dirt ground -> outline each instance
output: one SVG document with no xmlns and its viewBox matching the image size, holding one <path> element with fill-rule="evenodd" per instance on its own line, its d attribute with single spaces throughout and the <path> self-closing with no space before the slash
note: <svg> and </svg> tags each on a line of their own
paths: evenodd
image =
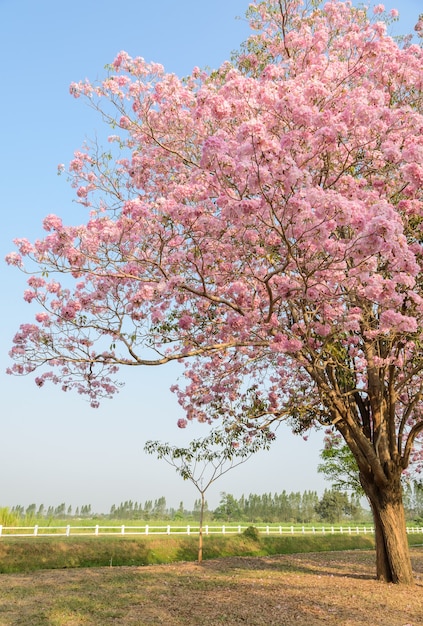
<svg viewBox="0 0 423 626">
<path fill-rule="evenodd" d="M 219 625 L 276 626 L 423 626 L 423 548 L 413 548 L 412 555 L 416 584 L 411 587 L 384 584 L 374 580 L 374 553 L 358 551 L 289 555 L 257 558 L 241 557 L 205 561 L 201 567 L 193 562 L 142 567 L 127 567 L 40 571 L 28 574 L 0 574 L 0 626 L 138 626 L 162 624 L 169 626 L 215 626 Z"/>
</svg>

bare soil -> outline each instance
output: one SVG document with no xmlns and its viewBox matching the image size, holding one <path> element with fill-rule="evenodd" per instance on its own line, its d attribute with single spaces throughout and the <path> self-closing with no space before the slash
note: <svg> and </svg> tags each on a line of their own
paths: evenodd
<svg viewBox="0 0 423 626">
<path fill-rule="evenodd" d="M 423 626 L 423 548 L 413 548 L 412 556 L 416 584 L 410 587 L 386 584 L 374 580 L 374 552 L 360 551 L 302 554 L 255 558 L 239 557 L 206 561 L 201 565 L 187 562 L 167 565 L 40 571 L 28 574 L 0 574 L 0 626 L 138 626 L 162 624 L 169 626 L 215 626 L 220 624 L 258 626 L 315 626 L 323 624 L 337 626 Z"/>
</svg>

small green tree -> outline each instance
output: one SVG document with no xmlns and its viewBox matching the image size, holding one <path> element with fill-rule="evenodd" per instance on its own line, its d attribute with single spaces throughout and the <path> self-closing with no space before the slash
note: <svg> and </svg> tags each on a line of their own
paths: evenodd
<svg viewBox="0 0 423 626">
<path fill-rule="evenodd" d="M 233 426 L 212 430 L 205 438 L 192 440 L 187 447 L 179 447 L 157 441 L 147 441 L 144 447 L 145 452 L 149 454 L 156 454 L 158 459 L 163 459 L 174 468 L 183 479 L 191 481 L 199 492 L 201 500 L 199 526 L 198 562 L 202 563 L 203 549 L 203 527 L 206 491 L 216 480 L 239 465 L 245 462 L 258 450 L 268 448 L 273 437 L 267 430 L 258 430 L 253 433 L 238 424 Z"/>
<path fill-rule="evenodd" d="M 332 523 L 337 523 L 346 517 L 353 517 L 356 512 L 356 507 L 354 503 L 350 501 L 347 494 L 336 489 L 332 489 L 330 490 L 325 490 L 323 495 L 316 507 L 316 510 L 322 521 L 326 521 Z"/>
<path fill-rule="evenodd" d="M 340 437 L 332 436 L 330 440 L 327 440 L 325 448 L 321 451 L 320 456 L 322 463 L 318 465 L 317 471 L 323 474 L 327 480 L 331 482 L 334 489 L 344 491 L 348 491 L 360 497 L 364 495 L 364 491 L 361 485 L 359 477 L 359 469 L 356 461 L 349 447 L 343 441 Z"/>
<path fill-rule="evenodd" d="M 242 513 L 241 508 L 238 502 L 233 495 L 228 493 L 222 492 L 220 501 L 218 507 L 214 510 L 214 519 L 221 519 L 228 522 L 235 520 L 240 520 Z"/>
</svg>

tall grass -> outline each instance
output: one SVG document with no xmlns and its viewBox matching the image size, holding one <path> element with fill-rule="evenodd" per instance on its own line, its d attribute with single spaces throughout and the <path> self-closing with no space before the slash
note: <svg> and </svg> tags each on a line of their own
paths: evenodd
<svg viewBox="0 0 423 626">
<path fill-rule="evenodd" d="M 5 526 L 18 526 L 22 525 L 22 517 L 18 514 L 17 514 L 12 511 L 7 507 L 0 507 L 0 525 Z"/>
<path fill-rule="evenodd" d="M 43 525 L 49 525 L 47 524 L 52 521 L 45 518 L 40 518 L 35 515 L 31 514 L 27 514 L 23 516 L 7 507 L 0 507 L 0 525 L 7 527 L 26 527 L 33 526 L 39 523 L 43 523 Z"/>
</svg>

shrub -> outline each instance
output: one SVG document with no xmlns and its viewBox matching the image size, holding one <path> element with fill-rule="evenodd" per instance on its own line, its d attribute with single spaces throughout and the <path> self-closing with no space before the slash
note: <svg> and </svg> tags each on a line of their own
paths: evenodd
<svg viewBox="0 0 423 626">
<path fill-rule="evenodd" d="M 260 534 L 258 529 L 254 526 L 249 526 L 242 532 L 245 537 L 258 542 L 260 539 Z"/>
</svg>

